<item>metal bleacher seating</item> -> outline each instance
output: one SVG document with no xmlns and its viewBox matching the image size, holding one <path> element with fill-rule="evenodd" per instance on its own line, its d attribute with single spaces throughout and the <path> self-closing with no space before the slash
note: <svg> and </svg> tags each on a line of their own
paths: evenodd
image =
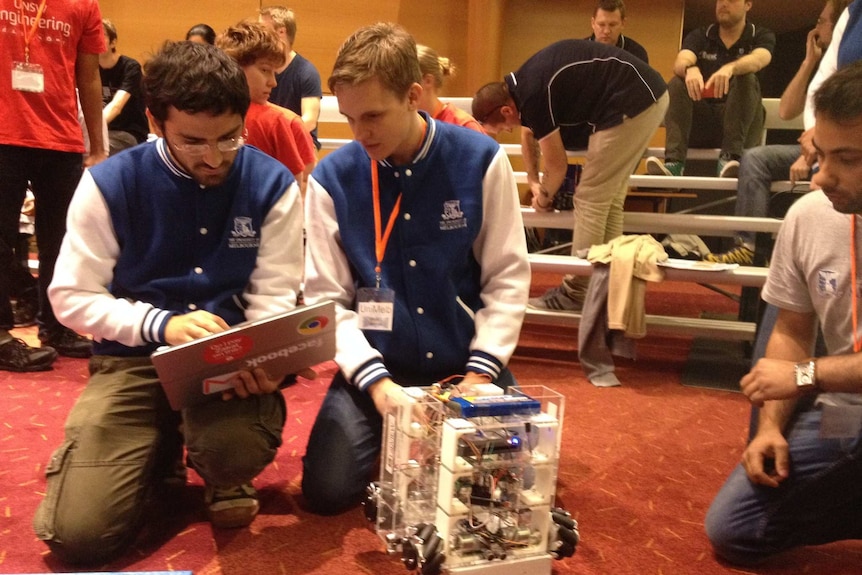
<svg viewBox="0 0 862 575">
<path fill-rule="evenodd" d="M 682 233 L 712 236 L 731 236 L 737 231 L 753 231 L 773 235 L 780 227 L 780 221 L 772 218 L 749 218 L 683 213 L 625 212 L 624 231 L 631 233 Z M 736 320 L 707 319 L 648 315 L 646 319 L 650 333 L 665 335 L 704 336 L 727 340 L 754 341 L 757 320 L 748 310 Z M 670 196 L 683 190 L 706 194 L 715 191 L 736 191 L 737 182 L 735 178 L 700 177 L 670 177 L 633 174 L 630 179 L 632 189 Z M 703 269 L 666 269 L 666 280 L 671 281 L 696 282 L 702 284 L 734 285 L 757 289 L 764 283 L 767 269 L 762 266 L 741 266 L 732 270 L 718 271 Z M 533 271 L 563 274 L 590 275 L 592 267 L 588 261 L 568 255 L 552 255 L 535 253 L 529 255 Z M 522 208 L 521 214 L 527 227 L 570 229 L 574 220 L 570 212 L 537 212 L 529 208 Z M 527 321 L 548 325 L 578 326 L 581 314 L 528 309 Z M 765 129 L 801 129 L 801 120 L 788 122 L 780 119 L 777 113 L 778 99 L 764 99 L 766 114 Z M 346 123 L 333 96 L 324 96 L 319 121 L 323 126 L 319 132 L 326 134 L 326 123 Z M 717 160 L 718 149 L 691 149 L 688 158 L 695 160 Z M 324 138 L 320 139 L 323 150 L 334 150 L 348 143 L 349 139 Z M 443 98 L 468 112 L 471 108 L 471 98 Z M 502 148 L 512 157 L 521 156 L 520 144 L 502 144 Z M 790 191 L 791 187 L 788 182 L 773 182 L 772 190 L 776 192 Z M 663 148 L 649 148 L 644 154 L 663 157 Z M 527 181 L 525 172 L 515 172 L 516 180 L 521 185 Z M 577 152 L 569 152 L 569 157 L 583 156 Z"/>
</svg>

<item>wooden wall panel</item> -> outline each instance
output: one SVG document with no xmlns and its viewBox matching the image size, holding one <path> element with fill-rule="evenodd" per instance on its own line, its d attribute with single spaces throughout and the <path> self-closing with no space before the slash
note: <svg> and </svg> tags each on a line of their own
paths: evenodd
<svg viewBox="0 0 862 575">
<path fill-rule="evenodd" d="M 397 22 L 400 2 L 389 0 L 285 0 L 283 1 L 263 1 L 260 5 L 278 5 L 287 6 L 295 10 L 297 21 L 297 36 L 294 49 L 315 64 L 320 74 L 324 93 L 328 93 L 327 83 L 338 49 L 346 38 L 359 27 L 381 21 Z"/>
<path fill-rule="evenodd" d="M 455 75 L 447 79 L 444 84 L 442 95 L 455 96 L 467 94 L 473 87 L 469 82 L 467 49 L 467 2 L 463 0 L 438 0 L 431 2 L 424 0 L 402 0 L 397 21 L 413 36 L 417 43 L 427 45 L 437 51 L 440 56 L 449 58 L 455 67 Z"/>
<path fill-rule="evenodd" d="M 555 41 L 567 38 L 583 38 L 591 35 L 590 20 L 595 5 L 593 0 L 507 0 L 503 27 L 502 74 L 515 70 L 532 54 Z M 673 61 L 680 47 L 684 0 L 667 0 L 663 2 L 654 2 L 650 0 L 626 0 L 627 21 L 624 33 L 636 40 L 647 49 L 651 65 L 666 78 L 670 77 Z"/>
<path fill-rule="evenodd" d="M 143 63 L 160 47 L 165 40 L 183 40 L 188 29 L 197 23 L 207 23 L 218 31 L 244 18 L 256 15 L 260 4 L 258 0 L 247 0 L 178 2 L 171 0 L 100 0 L 100 6 L 103 16 L 111 19 L 118 29 L 118 47 L 120 52 L 136 59 Z"/>
<path fill-rule="evenodd" d="M 561 38 L 589 36 L 589 21 L 594 4 L 592 0 L 408 0 L 289 0 L 283 3 L 294 9 L 297 15 L 298 30 L 295 48 L 318 67 L 325 87 L 338 47 L 358 27 L 378 21 L 393 21 L 403 24 L 419 42 L 432 46 L 442 55 L 451 58 L 458 69 L 457 75 L 448 82 L 444 94 L 451 96 L 469 96 L 481 85 L 515 69 L 535 51 Z M 101 0 L 102 13 L 118 26 L 120 51 L 144 62 L 167 39 L 182 39 L 190 26 L 203 21 L 218 31 L 244 18 L 255 17 L 260 6 L 277 3 L 264 0 L 201 0 L 185 3 L 163 0 Z M 669 0 L 659 3 L 648 0 L 627 0 L 629 16 L 626 32 L 647 47 L 654 67 L 668 78 L 679 45 L 684 0 Z M 476 53 L 488 49 L 487 57 Z M 499 62 L 498 71 L 489 65 Z M 472 30 L 478 38 L 469 37 Z"/>
</svg>

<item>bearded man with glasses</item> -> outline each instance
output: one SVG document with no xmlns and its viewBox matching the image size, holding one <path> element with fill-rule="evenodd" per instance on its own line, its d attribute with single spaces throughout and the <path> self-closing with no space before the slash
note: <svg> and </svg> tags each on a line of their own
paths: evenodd
<svg viewBox="0 0 862 575">
<path fill-rule="evenodd" d="M 49 293 L 60 322 L 94 337 L 89 382 L 67 418 L 64 441 L 47 467 L 46 496 L 33 522 L 37 534 L 63 563 L 103 564 L 134 543 L 146 505 L 157 509 L 165 482 L 185 483 L 185 469 L 181 457 L 184 440 L 190 466 L 204 479 L 207 510 L 214 527 L 242 527 L 252 522 L 259 508 L 252 480 L 275 458 L 287 410 L 279 388 L 287 374 L 265 373 L 261 368 L 240 372 L 232 379 L 233 388 L 214 401 L 177 412 L 171 410 L 149 357 L 158 346 L 179 344 L 225 330 L 233 325 L 295 308 L 302 272 L 302 213 L 298 187 L 291 173 L 278 161 L 243 143 L 244 121 L 250 100 L 245 74 L 234 60 L 210 44 L 168 43 L 146 66 L 143 87 L 149 120 L 159 139 L 133 148 L 84 173 L 69 209 L 68 228 Z"/>
</svg>

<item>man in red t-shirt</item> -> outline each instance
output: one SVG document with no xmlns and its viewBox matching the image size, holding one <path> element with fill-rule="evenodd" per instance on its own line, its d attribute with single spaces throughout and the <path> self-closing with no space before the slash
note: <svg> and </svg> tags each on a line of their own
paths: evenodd
<svg viewBox="0 0 862 575">
<path fill-rule="evenodd" d="M 46 296 L 65 229 L 66 211 L 85 164 L 89 166 L 105 159 L 101 114 L 101 86 L 97 57 L 105 48 L 98 0 L 54 0 L 50 3 L 0 0 L 0 27 L 0 67 L 8 71 L 0 74 L 0 231 L 0 269 L 12 262 L 12 248 L 17 240 L 19 215 L 29 181 L 36 199 L 36 234 L 39 252 L 39 337 L 45 348 L 31 348 L 7 333 L 12 326 L 9 286 L 10 274 L 0 271 L 0 369 L 16 371 L 48 370 L 57 353 L 73 357 L 88 357 L 91 353 L 91 341 L 60 325 Z M 77 89 L 89 136 L 89 156 L 84 162 L 85 147 L 78 118 Z"/>
<path fill-rule="evenodd" d="M 246 141 L 284 164 L 296 178 L 304 195 L 306 180 L 316 162 L 316 151 L 311 137 L 300 116 L 289 110 L 268 102 L 271 90 L 276 86 L 275 71 L 285 61 L 278 36 L 264 24 L 245 21 L 229 28 L 217 38 L 216 45 L 237 61 L 244 71 L 249 88 L 251 103 L 245 119 Z"/>
</svg>

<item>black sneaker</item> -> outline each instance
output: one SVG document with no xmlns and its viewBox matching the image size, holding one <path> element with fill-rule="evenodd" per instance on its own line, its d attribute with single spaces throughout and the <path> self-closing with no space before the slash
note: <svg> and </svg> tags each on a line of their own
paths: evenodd
<svg viewBox="0 0 862 575">
<path fill-rule="evenodd" d="M 73 358 L 89 358 L 92 354 L 92 342 L 89 338 L 82 336 L 67 328 L 63 328 L 50 334 L 39 333 L 39 338 L 43 345 L 51 346 L 61 355 Z"/>
<path fill-rule="evenodd" d="M 36 324 L 36 316 L 38 308 L 38 305 L 29 300 L 22 298 L 20 298 L 12 302 L 12 308 L 14 327 L 29 327 Z"/>
<path fill-rule="evenodd" d="M 50 370 L 52 364 L 57 357 L 57 353 L 55 349 L 45 346 L 37 348 L 28 345 L 19 338 L 11 338 L 0 345 L 0 370 L 19 372 L 33 372 Z"/>
</svg>

